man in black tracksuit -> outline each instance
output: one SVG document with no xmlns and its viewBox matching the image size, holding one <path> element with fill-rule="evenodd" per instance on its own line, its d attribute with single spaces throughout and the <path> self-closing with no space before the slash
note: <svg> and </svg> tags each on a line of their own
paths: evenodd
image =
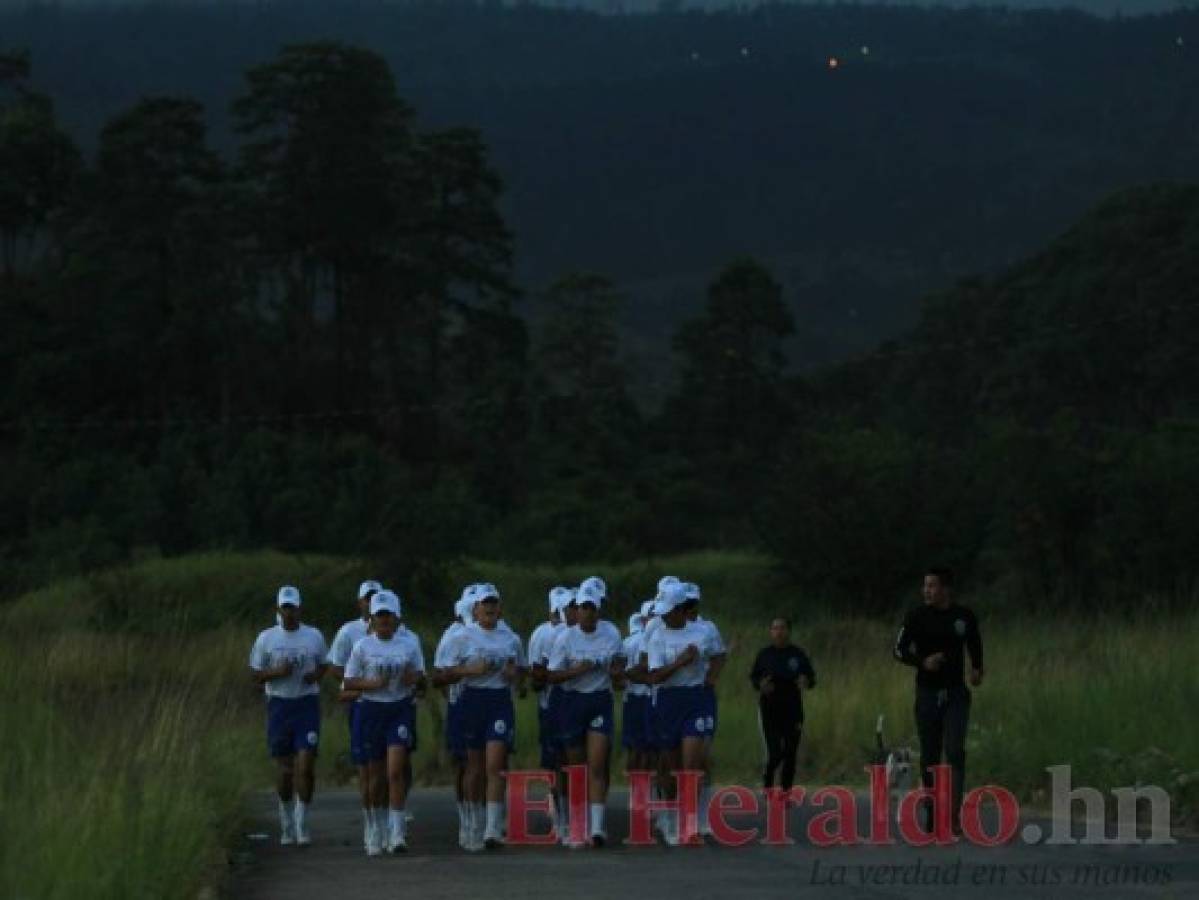
<svg viewBox="0 0 1199 900">
<path fill-rule="evenodd" d="M 972 686 L 980 686 L 983 676 L 983 646 L 976 618 L 972 611 L 952 601 L 952 572 L 943 568 L 932 568 L 924 575 L 922 605 L 910 611 L 905 618 L 892 652 L 896 659 L 917 669 L 915 715 L 920 744 L 922 781 L 930 789 L 933 783 L 930 767 L 941 763 L 943 750 L 945 760 L 952 768 L 953 802 L 951 814 L 954 831 L 960 833 L 960 811 L 964 784 L 965 744 L 971 700 L 964 673 L 965 653 L 969 653 L 971 664 L 969 681 Z"/>
<path fill-rule="evenodd" d="M 759 694 L 760 720 L 768 757 L 764 774 L 764 788 L 773 787 L 774 771 L 781 765 L 780 782 L 782 788 L 788 790 L 792 787 L 797 753 L 802 732 L 803 716 L 801 689 L 808 690 L 815 686 L 817 676 L 805 651 L 790 642 L 790 622 L 782 617 L 773 619 L 770 628 L 771 644 L 759 651 L 750 674 L 750 681 Z"/>
</svg>

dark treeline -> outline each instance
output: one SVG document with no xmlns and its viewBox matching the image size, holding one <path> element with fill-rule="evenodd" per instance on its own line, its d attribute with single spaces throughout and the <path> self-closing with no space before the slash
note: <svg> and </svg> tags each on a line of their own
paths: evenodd
<svg viewBox="0 0 1199 900">
<path fill-rule="evenodd" d="M 229 111 L 246 69 L 271 59 L 284 44 L 331 38 L 373 50 L 389 61 L 400 91 L 430 130 L 465 124 L 478 129 L 506 186 L 502 209 L 517 241 L 513 272 L 522 286 L 542 288 L 568 271 L 604 271 L 629 298 L 620 325 L 623 345 L 638 356 L 638 389 L 663 381 L 655 350 L 686 317 L 699 312 L 714 260 L 753 254 L 775 273 L 796 323 L 788 362 L 804 370 L 860 352 L 914 324 L 920 296 L 970 274 L 992 272 L 1032 252 L 1109 193 L 1155 179 L 1198 179 L 1199 12 L 1105 20 L 1073 10 L 954 9 L 862 4 L 778 5 L 703 13 L 666 2 L 659 13 L 633 16 L 504 3 L 289 0 L 273 2 L 103 4 L 100 8 L 29 4 L 0 15 L 0 43 L 30 49 L 41 88 L 54 96 L 63 126 L 90 155 L 106 120 L 146 95 L 191 96 L 205 106 L 214 150 L 231 157 L 239 143 Z"/>
<path fill-rule="evenodd" d="M 797 327 L 771 268 L 749 258 L 714 260 L 701 306 L 657 352 L 674 376 L 661 406 L 639 403 L 617 325 L 624 297 L 603 274 L 569 273 L 527 299 L 529 317 L 515 310 L 514 239 L 501 210 L 502 183 L 476 130 L 423 128 L 380 55 L 327 41 L 292 46 L 246 72 L 231 111 L 237 151 L 227 157 L 211 149 L 201 104 L 185 97 L 148 97 L 108 120 L 86 162 L 31 79 L 28 58 L 10 54 L 0 64 L 0 335 L 0 538 L 5 592 L 146 553 L 264 546 L 379 556 L 432 591 L 444 560 L 465 552 L 526 561 L 616 560 L 711 547 L 761 547 L 776 556 L 797 585 L 866 609 L 888 609 L 932 554 L 1015 599 L 1091 604 L 1134 593 L 1189 598 L 1199 537 L 1191 525 L 1199 511 L 1198 356 L 1199 188 L 1157 187 L 1116 196 L 1030 262 L 928 298 L 917 329 L 865 358 L 799 378 L 785 375 L 785 344 Z"/>
</svg>

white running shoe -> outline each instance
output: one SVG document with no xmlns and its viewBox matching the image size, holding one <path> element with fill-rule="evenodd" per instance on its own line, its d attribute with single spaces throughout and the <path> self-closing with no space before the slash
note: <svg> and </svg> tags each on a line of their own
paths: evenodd
<svg viewBox="0 0 1199 900">
<path fill-rule="evenodd" d="M 375 829 L 372 821 L 368 821 L 364 826 L 363 838 L 364 842 L 364 848 L 369 856 L 374 839 Z"/>
<path fill-rule="evenodd" d="M 405 838 L 393 830 L 389 836 L 388 847 L 388 851 L 393 854 L 398 854 L 406 852 L 408 848 Z"/>
<path fill-rule="evenodd" d="M 293 822 L 288 821 L 281 824 L 280 844 L 284 846 L 294 845 L 296 842 L 296 836 Z"/>
<path fill-rule="evenodd" d="M 295 839 L 297 845 L 303 847 L 310 846 L 312 842 L 311 836 L 306 823 L 302 825 L 297 824 L 296 829 L 296 835 Z"/>
<path fill-rule="evenodd" d="M 458 833 L 458 846 L 463 849 L 468 849 L 469 840 L 469 836 L 467 828 L 465 824 L 460 822 Z"/>
</svg>

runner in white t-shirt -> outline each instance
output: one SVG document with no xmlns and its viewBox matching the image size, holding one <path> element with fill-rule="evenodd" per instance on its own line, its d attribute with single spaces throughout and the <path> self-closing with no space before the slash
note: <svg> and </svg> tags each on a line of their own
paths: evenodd
<svg viewBox="0 0 1199 900">
<path fill-rule="evenodd" d="M 649 600 L 649 610 L 642 609 L 646 619 L 640 643 L 640 657 L 634 673 L 636 678 L 650 687 L 650 700 L 646 706 L 645 740 L 648 746 L 648 760 L 651 770 L 656 771 L 655 792 L 659 799 L 665 798 L 664 786 L 668 781 L 674 782 L 668 767 L 669 757 L 662 750 L 658 724 L 658 709 L 655 703 L 657 689 L 649 679 L 648 644 L 655 634 L 663 625 L 662 618 L 658 611 L 657 603 L 668 586 L 682 583 L 677 576 L 667 575 L 659 579 L 654 602 Z M 663 813 L 658 816 L 659 823 L 666 821 Z"/>
<path fill-rule="evenodd" d="M 447 675 L 463 680 L 461 724 L 467 751 L 466 793 L 469 806 L 469 829 L 468 850 L 502 847 L 502 819 L 504 796 L 504 774 L 515 733 L 515 713 L 512 697 L 513 686 L 519 683 L 526 663 L 522 643 L 512 631 L 500 628 L 500 596 L 493 584 L 479 586 L 475 594 L 475 622 L 464 629 L 454 640 L 448 654 L 450 666 L 443 670 Z"/>
<path fill-rule="evenodd" d="M 562 844 L 569 843 L 569 806 L 567 794 L 566 755 L 561 732 L 561 709 L 563 692 L 559 686 L 548 685 L 546 718 L 554 748 L 555 770 L 554 792 L 556 799 L 555 827 Z M 544 664 L 548 665 L 549 653 L 557 639 L 567 630 L 577 624 L 578 618 L 577 596 L 579 588 L 567 587 L 559 597 L 558 605 L 561 621 L 555 625 L 546 649 Z"/>
<path fill-rule="evenodd" d="M 473 620 L 475 585 L 466 588 L 454 606 L 454 620 L 445 630 L 437 646 L 434 661 L 433 685 L 441 690 L 447 701 L 445 720 L 445 739 L 447 750 L 455 766 L 455 789 L 459 822 L 459 846 L 466 849 L 469 838 L 469 812 L 465 791 L 466 749 L 462 734 L 460 697 L 462 692 L 461 678 L 450 674 L 454 664 L 450 655 L 456 638 Z"/>
<path fill-rule="evenodd" d="M 606 587 L 599 577 L 592 577 L 581 583 L 576 598 L 578 622 L 557 637 L 549 658 L 547 680 L 561 689 L 560 727 L 568 764 L 575 765 L 586 763 L 588 771 L 590 807 L 587 833 L 593 847 L 602 847 L 606 841 L 604 822 L 608 788 L 611 741 L 613 733 L 613 685 L 622 681 L 625 662 L 623 643 L 618 629 L 612 623 L 599 618 L 599 611 L 605 601 Z"/>
<path fill-rule="evenodd" d="M 328 650 L 321 632 L 301 623 L 300 607 L 302 600 L 299 590 L 289 585 L 279 589 L 276 600 L 280 624 L 260 632 L 253 646 L 249 663 L 254 684 L 263 686 L 267 701 L 267 730 L 268 748 L 277 765 L 277 787 L 282 844 L 308 845 L 312 842 L 307 823 L 307 812 L 315 787 L 315 762 L 320 732 L 319 682 L 325 673 Z M 294 807 L 288 808 L 294 796 Z"/>
<path fill-rule="evenodd" d="M 653 702 L 655 706 L 659 745 L 665 757 L 667 771 L 702 769 L 706 736 L 713 725 L 704 689 L 708 659 L 712 651 L 708 630 L 687 620 L 684 608 L 687 593 L 683 584 L 669 584 L 656 603 L 664 625 L 656 630 L 647 645 L 650 681 L 656 686 Z M 679 841 L 679 826 L 667 817 L 666 838 L 669 844 Z M 662 784 L 666 796 L 674 799 L 677 787 L 672 777 Z"/>
<path fill-rule="evenodd" d="M 402 602 L 392 591 L 382 590 L 373 597 L 370 605 L 372 633 L 355 644 L 345 671 L 345 684 L 348 689 L 360 691 L 362 706 L 357 722 L 359 726 L 359 743 L 368 761 L 374 822 L 374 839 L 367 851 L 368 855 L 377 855 L 385 849 L 397 854 L 407 849 L 405 808 L 408 790 L 404 767 L 415 739 L 415 708 L 412 701 L 414 689 L 423 683 L 425 675 L 419 648 L 398 634 Z"/>
<path fill-rule="evenodd" d="M 701 592 L 697 584 L 688 582 L 684 584 L 686 599 L 684 606 L 688 620 L 694 623 L 707 631 L 708 652 L 704 688 L 705 699 L 711 721 L 704 742 L 704 766 L 705 779 L 699 798 L 699 830 L 701 835 L 711 835 L 707 813 L 712 791 L 712 773 L 714 765 L 713 745 L 719 722 L 716 686 L 726 660 L 726 649 L 721 635 L 715 623 L 699 615 Z"/>
<path fill-rule="evenodd" d="M 530 677 L 537 698 L 540 754 L 540 769 L 556 773 L 561 764 L 561 748 L 558 723 L 550 718 L 550 699 L 557 689 L 546 681 L 546 667 L 554 640 L 562 623 L 562 605 L 570 596 L 569 588 L 557 586 L 548 591 L 548 602 L 549 612 L 547 620 L 539 624 L 530 635 L 527 646 L 527 653 Z M 556 784 L 551 787 L 551 807 L 550 818 L 556 830 L 558 822 L 559 796 Z"/>
<path fill-rule="evenodd" d="M 330 674 L 336 683 L 341 684 L 344 677 L 344 671 L 354 645 L 368 634 L 370 619 L 370 602 L 372 597 L 384 588 L 378 581 L 369 580 L 361 583 L 358 590 L 358 605 L 360 616 L 343 624 L 335 636 L 330 648 L 327 660 Z M 364 847 L 371 847 L 374 825 L 367 761 L 357 743 L 358 731 L 355 726 L 355 719 L 360 709 L 359 692 L 346 690 L 343 685 L 339 698 L 346 707 L 350 739 L 350 759 L 357 769 L 364 824 Z"/>
<path fill-rule="evenodd" d="M 644 604 L 643 608 L 629 617 L 629 633 L 623 642 L 624 655 L 627 662 L 625 672 L 627 683 L 622 708 L 621 742 L 626 754 L 626 771 L 650 771 L 651 764 L 650 753 L 652 748 L 647 735 L 647 708 L 651 693 L 646 670 L 640 663 L 642 651 L 643 635 L 646 619 Z M 653 601 L 646 601 L 651 607 Z"/>
</svg>

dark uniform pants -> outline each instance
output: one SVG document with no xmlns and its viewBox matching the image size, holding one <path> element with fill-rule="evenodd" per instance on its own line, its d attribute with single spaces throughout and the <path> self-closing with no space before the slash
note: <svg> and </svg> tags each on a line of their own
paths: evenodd
<svg viewBox="0 0 1199 900">
<path fill-rule="evenodd" d="M 767 754 L 767 758 L 763 779 L 765 788 L 773 787 L 774 774 L 781 764 L 780 787 L 789 790 L 793 784 L 797 754 L 802 733 L 802 720 L 798 710 L 759 705 L 762 734 Z"/>
<path fill-rule="evenodd" d="M 963 791 L 966 753 L 965 745 L 971 702 L 971 692 L 964 685 L 942 690 L 918 687 L 915 704 L 915 716 L 920 744 L 922 781 L 925 787 L 931 789 L 933 785 L 933 775 L 931 767 L 942 763 L 942 755 L 952 771 L 953 806 L 951 812 L 952 820 L 956 826 L 959 820 Z"/>
</svg>

